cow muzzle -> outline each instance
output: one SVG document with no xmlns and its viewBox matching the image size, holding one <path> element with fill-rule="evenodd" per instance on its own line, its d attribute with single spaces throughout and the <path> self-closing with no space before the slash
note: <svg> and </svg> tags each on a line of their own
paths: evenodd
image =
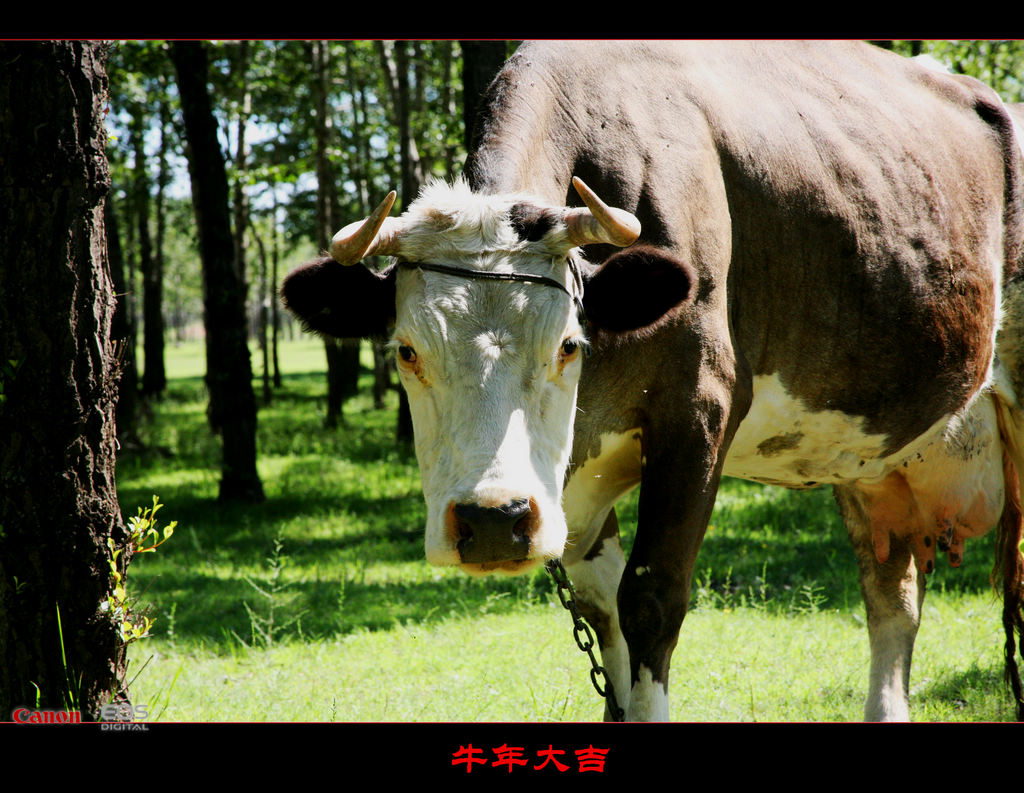
<svg viewBox="0 0 1024 793">
<path fill-rule="evenodd" d="M 478 503 L 452 503 L 449 507 L 449 529 L 461 562 L 470 565 L 503 566 L 530 559 L 534 540 L 539 524 L 539 511 L 533 498 L 516 498 L 499 505 L 486 505 Z"/>
</svg>

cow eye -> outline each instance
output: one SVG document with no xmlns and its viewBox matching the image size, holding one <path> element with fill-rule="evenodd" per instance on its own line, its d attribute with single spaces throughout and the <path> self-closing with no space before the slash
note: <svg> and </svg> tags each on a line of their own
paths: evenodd
<svg viewBox="0 0 1024 793">
<path fill-rule="evenodd" d="M 563 361 L 573 358 L 579 350 L 580 346 L 579 342 L 572 338 L 567 338 L 562 343 L 560 351 L 560 356 Z"/>
<path fill-rule="evenodd" d="M 409 364 L 415 363 L 417 359 L 417 355 L 414 349 L 407 345 L 400 345 L 397 349 L 398 356 L 405 362 Z"/>
</svg>

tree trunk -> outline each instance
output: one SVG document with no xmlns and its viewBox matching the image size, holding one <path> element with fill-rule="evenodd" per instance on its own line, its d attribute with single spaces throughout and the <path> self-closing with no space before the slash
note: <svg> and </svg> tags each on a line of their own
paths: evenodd
<svg viewBox="0 0 1024 793">
<path fill-rule="evenodd" d="M 115 342 L 120 374 L 116 412 L 116 429 L 118 441 L 122 448 L 139 445 L 137 433 L 138 382 L 135 346 L 135 324 L 125 272 L 124 260 L 113 204 L 109 195 L 105 202 L 104 215 L 109 265 L 116 302 L 116 307 L 111 326 L 111 340 Z"/>
<path fill-rule="evenodd" d="M 318 182 L 317 205 L 318 244 L 323 249 L 327 249 L 337 225 L 335 174 L 328 153 L 332 127 L 328 110 L 330 55 L 327 42 L 313 41 L 310 47 L 314 78 L 313 90 L 316 125 L 316 157 Z M 324 339 L 328 383 L 326 425 L 333 428 L 343 421 L 342 407 L 346 399 L 357 392 L 360 340 L 356 339 L 335 340 Z"/>
<path fill-rule="evenodd" d="M 352 97 L 352 115 L 351 134 L 355 153 L 348 167 L 358 195 L 357 207 L 362 216 L 366 216 L 371 210 L 370 186 L 371 182 L 369 140 L 371 131 L 368 127 L 366 91 L 355 77 L 354 64 L 354 44 L 348 41 L 345 46 L 346 72 L 349 92 Z M 386 391 L 391 387 L 390 369 L 394 366 L 392 359 L 388 356 L 383 342 L 375 339 L 370 341 L 373 358 L 373 383 L 372 390 L 373 402 L 376 409 L 384 409 Z M 371 257 L 370 261 L 376 261 L 376 257 Z"/>
<path fill-rule="evenodd" d="M 206 380 L 210 397 L 208 415 L 211 426 L 223 439 L 222 477 L 220 487 L 220 500 L 236 499 L 253 502 L 264 500 L 263 489 L 256 470 L 256 411 L 248 346 L 243 285 L 236 267 L 228 201 L 228 183 L 207 88 L 207 52 L 201 42 L 174 42 L 172 52 L 176 68 L 188 147 L 188 160 L 204 277 L 204 310 L 206 330 Z"/>
<path fill-rule="evenodd" d="M 411 110 L 409 76 L 409 67 L 406 42 L 395 42 L 395 65 L 390 64 L 390 59 L 384 58 L 385 67 L 389 70 L 394 69 L 394 104 L 396 120 L 399 130 L 399 142 L 403 206 L 407 206 L 418 194 L 422 181 L 418 151 L 411 134 Z M 404 389 L 400 389 L 396 438 L 401 443 L 411 443 L 413 439 L 413 428 L 407 395 Z M 382 46 L 382 56 L 388 54 Z"/>
<path fill-rule="evenodd" d="M 248 153 L 247 132 L 248 120 L 252 112 L 251 105 L 252 101 L 248 81 L 249 57 L 249 41 L 241 40 L 238 45 L 237 59 L 233 63 L 232 70 L 237 70 L 241 93 L 238 103 L 238 117 L 236 121 L 236 148 L 234 160 L 234 181 L 232 189 L 233 198 L 232 205 L 234 238 L 235 266 L 238 272 L 244 301 L 247 291 L 246 234 L 248 227 L 249 203 L 244 184 L 248 167 Z"/>
<path fill-rule="evenodd" d="M 453 42 L 447 42 L 442 51 L 442 63 L 443 85 L 441 90 L 440 105 L 443 116 L 453 122 L 457 118 L 456 103 L 455 98 L 456 94 L 453 76 L 454 54 L 454 46 Z M 455 146 L 446 145 L 444 150 L 445 162 L 444 173 L 453 174 L 455 170 L 455 160 L 456 150 Z"/>
<path fill-rule="evenodd" d="M 147 118 L 140 107 L 131 131 L 135 160 L 133 193 L 138 233 L 140 271 L 143 279 L 143 344 L 144 364 L 142 380 L 142 393 L 144 397 L 159 398 L 166 385 L 164 361 L 164 327 L 162 313 L 162 270 L 154 253 L 149 227 L 150 217 L 150 187 L 143 139 Z"/>
<path fill-rule="evenodd" d="M 273 384 L 275 388 L 281 388 L 282 384 L 281 374 L 279 365 L 278 344 L 280 330 L 279 321 L 278 278 L 279 251 L 278 246 L 278 209 L 276 195 L 276 188 L 270 192 L 273 197 L 272 216 L 272 257 L 270 295 L 271 329 L 271 358 L 273 370 Z"/>
<path fill-rule="evenodd" d="M 257 319 L 257 333 L 261 355 L 262 371 L 261 379 L 263 404 L 268 407 L 272 401 L 272 396 L 270 370 L 270 356 L 268 332 L 270 305 L 273 293 L 269 281 L 267 255 L 262 238 L 255 228 L 250 214 L 248 218 L 249 229 L 251 238 L 256 242 L 259 262 L 258 281 L 258 293 L 259 307 Z"/>
<path fill-rule="evenodd" d="M 166 326 L 163 320 L 163 289 L 165 269 L 165 248 L 167 217 L 166 206 L 167 188 L 171 181 L 172 175 L 168 163 L 168 142 L 170 121 L 166 82 L 161 78 L 160 84 L 165 101 L 160 103 L 158 118 L 160 133 L 160 143 L 157 155 L 157 174 L 154 212 L 155 218 L 155 234 L 153 256 L 153 261 L 160 289 L 159 297 L 161 332 L 160 336 L 161 350 L 165 341 Z M 163 367 L 164 357 L 161 352 L 161 366 Z"/>
<path fill-rule="evenodd" d="M 461 41 L 460 45 L 463 55 L 463 108 L 465 144 L 467 151 L 472 151 L 474 142 L 475 122 L 480 101 L 484 93 L 506 60 L 506 41 Z"/>
<path fill-rule="evenodd" d="M 107 541 L 122 545 L 126 539 L 115 492 L 115 407 L 118 365 L 109 330 L 116 305 L 106 259 L 103 207 L 110 183 L 104 123 L 107 84 L 103 47 L 91 41 L 0 44 L 0 179 L 0 248 L 4 253 L 0 267 L 0 533 L 0 714 L 7 720 L 17 706 L 78 710 L 83 720 L 96 719 L 103 704 L 126 699 L 124 647 L 112 618 L 100 608 L 112 590 Z"/>
</svg>

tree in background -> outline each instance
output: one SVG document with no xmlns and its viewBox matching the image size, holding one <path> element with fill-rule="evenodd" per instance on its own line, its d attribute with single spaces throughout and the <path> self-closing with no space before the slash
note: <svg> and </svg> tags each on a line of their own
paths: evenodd
<svg viewBox="0 0 1024 793">
<path fill-rule="evenodd" d="M 338 179 L 330 152 L 338 147 L 329 101 L 332 78 L 332 63 L 330 43 L 325 41 L 315 41 L 306 44 L 311 66 L 315 151 L 314 156 L 317 181 L 315 238 L 320 249 L 327 250 L 334 233 L 340 227 L 337 190 Z M 360 347 L 360 339 L 340 340 L 325 338 L 324 342 L 327 365 L 327 406 L 325 422 L 326 427 L 335 427 L 343 421 L 342 406 L 345 400 L 357 393 Z"/>
<path fill-rule="evenodd" d="M 223 444 L 222 469 L 219 498 L 224 500 L 263 501 L 264 494 L 256 468 L 256 408 L 248 346 L 243 280 L 237 266 L 230 216 L 227 178 L 207 86 L 208 63 L 206 47 L 200 42 L 174 42 L 172 51 L 185 126 L 193 201 L 203 264 L 206 337 L 206 381 L 210 397 L 208 415 L 210 426 L 221 435 Z"/>
<path fill-rule="evenodd" d="M 453 82 L 454 51 L 452 42 L 376 41 L 375 45 L 383 78 L 381 102 L 394 126 L 390 135 L 397 152 L 399 171 L 399 193 L 402 209 L 414 200 L 425 181 L 432 177 L 454 178 L 457 164 L 464 156 L 462 119 L 455 111 L 455 95 L 449 88 Z M 464 64 L 461 77 L 472 76 L 490 82 L 484 74 L 488 68 L 496 71 L 504 61 L 505 42 L 491 42 L 478 48 L 464 44 L 471 65 L 468 74 Z M 409 443 L 414 435 L 406 393 L 399 388 L 399 407 L 396 437 L 400 442 Z M 494 54 L 500 50 L 500 61 Z"/>
<path fill-rule="evenodd" d="M 116 408 L 116 429 L 119 446 L 124 447 L 139 445 L 137 430 L 138 386 L 135 352 L 135 331 L 134 318 L 126 281 L 124 260 L 117 219 L 109 193 L 104 203 L 104 217 L 109 265 L 116 302 L 116 306 L 111 325 L 111 339 L 117 346 L 116 354 L 118 359 L 120 375 Z"/>
<path fill-rule="evenodd" d="M 267 369 L 276 367 L 274 351 L 278 331 L 275 264 L 281 253 L 308 244 L 322 249 L 339 226 L 364 215 L 389 188 L 400 188 L 399 212 L 417 193 L 424 179 L 456 175 L 465 156 L 461 85 L 467 74 L 476 75 L 484 87 L 505 58 L 506 42 L 330 42 L 251 41 L 207 45 L 215 117 L 227 159 L 235 259 L 251 309 L 250 325 L 263 350 L 264 403 L 272 393 Z M 118 46 L 115 111 L 121 131 L 114 156 L 124 196 L 119 202 L 125 237 L 126 292 L 133 293 L 133 280 L 141 278 L 140 306 L 153 307 L 150 273 L 161 272 L 163 315 L 179 341 L 189 316 L 190 291 L 182 277 L 191 257 L 183 256 L 191 224 L 172 221 L 179 200 L 166 198 L 166 163 L 176 141 L 159 113 L 177 104 L 177 97 L 166 89 L 169 44 L 158 42 L 123 42 Z M 359 344 L 356 340 L 328 346 L 329 369 L 327 424 L 337 423 L 342 401 L 353 393 L 357 381 Z M 384 390 L 393 387 L 381 345 L 375 345 L 374 405 L 382 406 Z M 400 408 L 399 437 L 412 437 L 407 407 Z M 140 327 L 157 330 L 159 320 L 140 322 Z M 150 223 L 157 229 L 154 241 L 149 241 Z M 252 272 L 246 275 L 244 263 L 248 258 Z M 156 348 L 147 335 L 146 350 Z"/>
<path fill-rule="evenodd" d="M 109 182 L 104 121 L 107 85 L 103 47 L 94 42 L 0 44 L 0 179 L 0 247 L 4 252 L 0 273 L 0 491 L 0 718 L 6 719 L 17 706 L 77 709 L 85 719 L 96 719 L 103 704 L 126 699 L 123 642 L 109 612 L 102 609 L 113 589 L 108 540 L 120 547 L 127 539 L 118 507 L 114 483 L 117 356 L 109 335 L 115 300 L 106 258 L 103 213 Z"/>
<path fill-rule="evenodd" d="M 132 242 L 131 253 L 137 264 L 141 282 L 142 369 L 141 392 L 145 398 L 160 398 L 166 386 L 164 355 L 165 327 L 163 308 L 164 272 L 164 234 L 166 219 L 163 202 L 168 180 L 167 154 L 169 131 L 168 109 L 170 102 L 167 89 L 169 64 L 164 42 L 137 42 L 133 47 L 115 48 L 112 64 L 121 78 L 114 81 L 114 99 L 125 115 L 124 160 L 130 156 L 131 168 L 126 163 L 116 170 L 122 180 Z M 150 139 L 157 136 L 159 140 L 154 167 Z"/>
<path fill-rule="evenodd" d="M 365 215 L 389 189 L 400 189 L 398 212 L 413 199 L 426 178 L 456 176 L 466 155 L 462 80 L 477 80 L 469 89 L 470 109 L 505 57 L 506 42 L 409 41 L 395 42 L 350 41 L 342 42 L 251 41 L 207 44 L 211 97 L 230 185 L 229 204 L 236 264 L 249 305 L 250 332 L 263 349 L 263 402 L 269 402 L 278 328 L 275 262 L 298 249 L 322 249 L 340 226 Z M 172 45 L 162 42 L 122 42 L 117 46 L 114 108 L 118 133 L 112 152 L 119 190 L 117 204 L 124 239 L 126 291 L 132 296 L 139 280 L 139 306 L 152 306 L 146 273 L 162 272 L 162 316 L 178 341 L 194 312 L 192 279 L 200 280 L 188 250 L 194 224 L 180 220 L 180 198 L 166 196 L 166 164 L 177 150 L 176 128 L 161 121 L 160 112 L 177 106 L 167 54 Z M 327 424 L 337 422 L 342 401 L 351 394 L 357 381 L 359 343 L 354 340 L 327 347 L 329 361 L 344 360 L 343 366 L 329 365 Z M 394 387 L 381 345 L 374 345 L 374 404 L 381 407 L 385 390 Z M 398 435 L 407 439 L 412 435 L 406 406 L 401 405 Z M 157 328 L 158 320 L 140 322 L 140 327 Z M 157 233 L 147 244 L 151 225 Z"/>
<path fill-rule="evenodd" d="M 398 213 L 414 199 L 422 182 L 433 177 L 451 178 L 459 172 L 471 142 L 477 102 L 515 43 L 500 41 L 354 41 L 340 42 L 252 41 L 207 44 L 215 116 L 227 157 L 236 259 L 250 306 L 250 331 L 263 347 L 264 401 L 269 400 L 277 330 L 274 262 L 304 250 L 313 256 L 339 227 L 366 214 L 389 189 L 399 189 Z M 193 224 L 171 220 L 180 209 L 180 199 L 167 199 L 162 207 L 158 164 L 161 160 L 158 109 L 174 105 L 177 99 L 162 86 L 159 57 L 170 45 L 158 42 L 123 42 L 118 49 L 138 51 L 123 60 L 135 85 L 147 87 L 135 111 L 148 118 L 148 155 L 151 223 L 156 227 L 153 259 L 166 248 L 163 276 L 164 313 L 179 340 L 197 287 L 190 287 L 193 267 L 187 248 Z M 877 42 L 905 55 L 929 52 L 952 68 L 990 82 L 1009 102 L 1020 98 L 1021 42 L 1003 41 Z M 135 191 L 118 203 L 133 212 L 129 219 L 121 208 L 128 292 L 138 271 L 130 263 L 146 261 L 143 229 L 132 206 L 142 200 Z M 328 375 L 327 423 L 338 420 L 342 400 L 350 394 L 357 366 L 356 344 L 352 341 L 347 358 L 344 378 Z M 375 405 L 393 382 L 381 346 L 375 346 Z M 399 437 L 408 439 L 411 427 L 400 388 Z M 127 164 L 136 161 L 125 121 L 121 157 Z M 331 344 L 327 349 L 334 354 L 346 346 Z M 159 242 L 164 225 L 168 230 L 167 240 Z M 241 263 L 250 260 L 248 277 Z"/>
<path fill-rule="evenodd" d="M 508 46 L 506 41 L 460 41 L 463 58 L 462 72 L 463 82 L 463 96 L 462 111 L 464 131 L 464 146 L 467 151 L 471 151 L 474 145 L 475 121 L 481 98 L 507 58 Z"/>
</svg>

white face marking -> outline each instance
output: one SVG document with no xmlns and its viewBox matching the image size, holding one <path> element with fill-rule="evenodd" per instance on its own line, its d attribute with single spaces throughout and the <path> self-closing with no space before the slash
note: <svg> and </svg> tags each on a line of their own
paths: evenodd
<svg viewBox="0 0 1024 793">
<path fill-rule="evenodd" d="M 419 370 L 398 363 L 402 381 L 408 393 L 428 514 L 426 543 L 428 561 L 440 564 L 458 563 L 458 555 L 446 521 L 450 504 L 478 503 L 497 507 L 519 498 L 535 501 L 542 519 L 533 556 L 539 558 L 558 556 L 564 547 L 566 528 L 560 504 L 563 478 L 571 445 L 571 430 L 581 358 L 558 365 L 562 339 L 580 334 L 567 297 L 549 287 L 532 285 L 482 284 L 453 284 L 450 276 L 420 278 L 414 272 L 402 280 L 414 282 L 400 287 L 399 314 L 395 338 L 416 350 Z M 497 316 L 485 306 L 495 291 L 533 291 L 529 301 L 511 300 Z M 464 293 L 465 308 L 453 305 L 446 295 L 453 289 Z M 482 315 L 501 328 L 481 331 L 475 326 Z"/>
<path fill-rule="evenodd" d="M 561 506 L 562 486 L 570 452 L 577 383 L 581 372 L 583 335 L 572 299 L 562 290 L 544 284 L 482 280 L 417 269 L 401 269 L 397 278 L 396 319 L 392 345 L 397 348 L 399 375 L 408 395 L 427 511 L 426 552 L 429 562 L 443 565 L 460 564 L 453 506 L 471 504 L 494 508 L 522 500 L 531 506 L 534 527 L 528 562 L 465 565 L 468 572 L 518 572 L 563 552 L 567 531 Z M 480 242 L 463 250 L 434 231 L 435 250 L 421 250 L 420 261 L 484 271 L 515 271 L 547 276 L 574 289 L 565 257 L 530 248 L 509 232 L 502 251 Z M 490 214 L 501 218 L 509 207 L 505 198 Z M 486 218 L 475 233 L 486 241 Z"/>
</svg>

